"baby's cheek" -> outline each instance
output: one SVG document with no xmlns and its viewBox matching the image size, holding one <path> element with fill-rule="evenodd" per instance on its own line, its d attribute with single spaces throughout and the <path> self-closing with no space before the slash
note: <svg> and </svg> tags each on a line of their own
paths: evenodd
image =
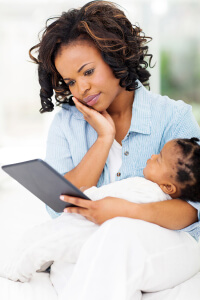
<svg viewBox="0 0 200 300">
<path fill-rule="evenodd" d="M 146 168 L 147 168 L 146 166 L 143 170 L 143 174 L 146 179 Z"/>
<path fill-rule="evenodd" d="M 148 164 L 143 170 L 143 174 L 146 179 L 151 180 L 150 177 L 151 179 L 151 169 Z"/>
</svg>

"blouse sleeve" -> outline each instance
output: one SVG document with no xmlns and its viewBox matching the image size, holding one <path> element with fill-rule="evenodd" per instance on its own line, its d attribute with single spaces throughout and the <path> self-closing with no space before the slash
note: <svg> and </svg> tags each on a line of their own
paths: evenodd
<svg viewBox="0 0 200 300">
<path fill-rule="evenodd" d="M 69 144 L 65 134 L 64 133 L 62 127 L 62 119 L 61 121 L 62 116 L 59 112 L 58 114 L 56 114 L 53 120 L 49 129 L 47 140 L 45 161 L 49 164 L 61 174 L 63 175 L 74 168 L 74 167 L 70 150 Z"/>
<path fill-rule="evenodd" d="M 174 129 L 174 133 L 173 133 L 175 137 L 180 137 L 187 138 L 196 137 L 200 138 L 200 128 L 192 112 L 192 108 L 190 105 L 186 105 L 184 109 L 179 111 L 179 121 L 175 127 Z"/>
<path fill-rule="evenodd" d="M 62 116 L 60 112 L 55 115 L 53 120 L 49 129 L 47 140 L 45 161 L 55 169 L 61 174 L 63 175 L 67 172 L 74 168 L 74 167 L 70 151 L 69 144 L 65 135 L 64 134 L 61 124 L 62 124 Z M 57 218 L 60 214 L 51 209 L 50 207 L 46 205 L 47 212 L 49 213 L 52 218 Z"/>
<path fill-rule="evenodd" d="M 170 115 L 170 119 L 166 120 L 168 121 L 166 125 L 161 143 L 161 148 L 163 147 L 165 143 L 173 139 L 180 138 L 190 138 L 195 137 L 200 138 L 200 128 L 192 112 L 192 107 L 189 105 L 180 100 L 175 102 L 175 106 L 171 110 Z"/>
</svg>

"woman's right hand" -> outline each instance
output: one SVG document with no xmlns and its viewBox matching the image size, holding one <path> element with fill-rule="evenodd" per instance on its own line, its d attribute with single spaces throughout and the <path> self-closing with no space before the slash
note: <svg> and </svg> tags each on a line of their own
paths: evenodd
<svg viewBox="0 0 200 300">
<path fill-rule="evenodd" d="M 98 137 L 94 144 L 90 147 L 77 166 L 63 176 L 72 183 L 79 188 L 85 186 L 89 187 L 96 186 L 104 168 L 107 159 L 109 154 L 110 149 L 113 143 L 116 133 L 115 124 L 110 115 L 105 111 L 101 113 L 83 104 L 74 97 L 73 96 L 73 100 L 75 104 L 77 109 L 83 114 L 84 118 L 94 129 L 97 133 Z"/>
<path fill-rule="evenodd" d="M 116 132 L 115 125 L 113 120 L 109 114 L 105 111 L 101 112 L 101 113 L 83 104 L 74 97 L 73 96 L 73 100 L 77 109 L 83 114 L 84 118 L 94 129 L 97 133 L 99 138 L 100 137 L 107 137 L 113 140 L 114 140 Z"/>
</svg>

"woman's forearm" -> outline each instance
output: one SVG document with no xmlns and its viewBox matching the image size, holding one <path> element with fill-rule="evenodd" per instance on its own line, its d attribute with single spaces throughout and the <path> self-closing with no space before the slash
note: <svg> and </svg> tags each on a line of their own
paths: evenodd
<svg viewBox="0 0 200 300">
<path fill-rule="evenodd" d="M 81 161 L 75 168 L 64 175 L 65 178 L 67 179 L 77 187 L 80 188 L 85 186 L 89 187 L 88 188 L 92 186 L 96 186 L 104 167 L 111 147 L 114 139 L 106 137 L 105 138 L 101 137 L 98 137 L 96 141 L 93 145 L 88 151 Z"/>
<path fill-rule="evenodd" d="M 130 203 L 130 208 L 128 217 L 136 219 L 140 219 L 148 222 L 153 223 L 168 229 L 177 230 L 184 228 L 199 220 L 198 219 L 197 210 L 185 201 L 178 199 L 168 200 L 164 201 L 151 203 L 141 204 Z"/>
</svg>

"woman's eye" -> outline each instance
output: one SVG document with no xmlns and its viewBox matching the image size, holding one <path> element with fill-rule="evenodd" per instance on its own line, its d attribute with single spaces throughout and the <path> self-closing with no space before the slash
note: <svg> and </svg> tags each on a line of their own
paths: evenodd
<svg viewBox="0 0 200 300">
<path fill-rule="evenodd" d="M 90 75 L 94 72 L 94 69 L 89 69 L 91 70 L 87 70 L 84 74 L 85 76 Z"/>
<path fill-rule="evenodd" d="M 73 81 L 71 81 L 67 83 L 68 86 L 72 86 L 76 83 Z"/>
<path fill-rule="evenodd" d="M 89 69 L 91 70 L 86 70 L 88 71 L 84 72 L 84 76 L 86 76 L 91 75 L 94 71 L 94 69 Z M 67 84 L 66 82 L 67 86 L 72 87 L 75 83 L 75 81 L 71 80 L 73 81 L 69 81 Z"/>
</svg>

